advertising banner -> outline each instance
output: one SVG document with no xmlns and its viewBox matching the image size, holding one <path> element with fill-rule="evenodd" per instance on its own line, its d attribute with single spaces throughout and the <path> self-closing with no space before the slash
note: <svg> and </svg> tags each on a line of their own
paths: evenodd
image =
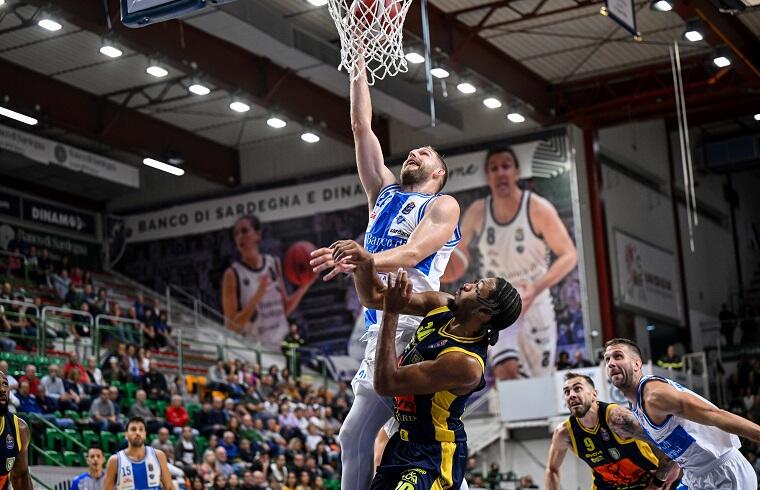
<svg viewBox="0 0 760 490">
<path fill-rule="evenodd" d="M 27 198 L 23 198 L 23 210 L 22 219 L 33 222 L 66 230 L 84 234 L 95 235 L 96 231 L 96 219 L 94 214 L 84 212 L 54 205 Z"/>
</svg>

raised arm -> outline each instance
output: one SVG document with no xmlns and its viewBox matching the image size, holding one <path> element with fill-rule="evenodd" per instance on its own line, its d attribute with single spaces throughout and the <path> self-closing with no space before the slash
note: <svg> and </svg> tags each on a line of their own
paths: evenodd
<svg viewBox="0 0 760 490">
<path fill-rule="evenodd" d="M 442 248 L 452 237 L 457 227 L 460 211 L 459 204 L 453 196 L 443 195 L 438 197 L 430 203 L 425 215 L 413 232 L 406 243 L 397 247 L 374 254 L 375 264 L 379 272 L 389 272 L 401 267 L 407 268 L 415 266 L 424 259 Z"/>
<path fill-rule="evenodd" d="M 21 442 L 21 448 L 19 448 L 19 453 L 13 466 L 10 473 L 11 485 L 14 490 L 33 490 L 33 485 L 29 468 L 28 450 L 30 439 L 30 431 L 28 426 L 25 421 L 19 419 L 19 434 Z"/>
<path fill-rule="evenodd" d="M 727 411 L 720 409 L 713 405 L 692 394 L 678 390 L 670 384 L 654 380 L 646 383 L 643 389 L 643 404 L 647 414 L 652 421 L 656 423 L 671 414 L 677 415 L 697 423 L 716 427 L 726 432 L 746 438 L 756 442 L 760 442 L 760 426 L 744 418 Z"/>
<path fill-rule="evenodd" d="M 378 139 L 371 128 L 372 114 L 371 98 L 366 78 L 364 62 L 360 60 L 354 70 L 360 70 L 360 75 L 352 80 L 350 90 L 351 127 L 353 131 L 358 172 L 362 184 L 367 195 L 370 211 L 374 206 L 379 192 L 383 187 L 396 182 L 395 175 L 385 166 L 381 147 Z"/>
<path fill-rule="evenodd" d="M 548 457 L 547 465 L 545 475 L 545 486 L 546 490 L 560 490 L 560 469 L 570 445 L 570 440 L 566 424 L 562 422 L 554 431 Z"/>
<path fill-rule="evenodd" d="M 378 394 L 384 396 L 426 394 L 442 391 L 450 391 L 456 395 L 466 394 L 476 388 L 484 372 L 484 366 L 482 360 L 459 351 L 446 352 L 444 349 L 435 360 L 429 360 L 405 366 L 398 366 L 395 341 L 399 312 L 404 311 L 412 297 L 411 286 L 407 279 L 407 271 L 399 270 L 395 280 L 389 276 L 383 304 L 384 314 L 376 354 L 376 364 L 374 376 L 374 388 Z"/>
<path fill-rule="evenodd" d="M 658 461 L 658 467 L 653 474 L 654 479 L 650 485 L 655 488 L 668 488 L 670 484 L 679 476 L 680 470 L 675 462 L 671 459 L 645 435 L 638 421 L 631 411 L 626 408 L 619 405 L 613 405 L 610 409 L 607 420 L 611 430 L 621 439 L 627 439 L 636 438 L 646 443 L 655 455 Z"/>
</svg>

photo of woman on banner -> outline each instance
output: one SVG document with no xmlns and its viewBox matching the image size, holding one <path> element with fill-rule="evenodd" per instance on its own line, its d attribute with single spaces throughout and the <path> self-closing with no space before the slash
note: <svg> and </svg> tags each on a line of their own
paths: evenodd
<svg viewBox="0 0 760 490">
<path fill-rule="evenodd" d="M 265 347 L 273 350 L 278 349 L 289 328 L 288 315 L 295 310 L 303 297 L 315 281 L 317 275 L 300 285 L 292 294 L 288 295 L 283 278 L 282 264 L 278 258 L 261 252 L 259 247 L 262 239 L 261 221 L 254 215 L 247 215 L 238 219 L 233 228 L 233 237 L 239 256 L 225 271 L 222 281 L 222 308 L 228 328 L 255 342 L 259 342 Z"/>
</svg>

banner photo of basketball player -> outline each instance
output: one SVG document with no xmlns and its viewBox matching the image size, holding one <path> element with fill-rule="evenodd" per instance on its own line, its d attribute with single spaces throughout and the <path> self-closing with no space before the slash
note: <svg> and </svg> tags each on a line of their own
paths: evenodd
<svg viewBox="0 0 760 490">
<path fill-rule="evenodd" d="M 283 331 L 282 316 L 297 322 L 307 336 L 307 343 L 337 354 L 351 350 L 346 339 L 362 337 L 363 327 L 361 308 L 350 276 L 327 282 L 314 279 L 308 266 L 308 251 L 349 237 L 361 242 L 368 221 L 365 192 L 351 192 L 359 183 L 356 174 L 286 187 L 217 198 L 124 217 L 128 243 L 116 269 L 162 292 L 168 284 L 177 285 L 222 312 L 227 283 L 227 310 L 240 313 L 261 287 L 261 309 L 238 322 L 237 329 L 255 331 L 259 315 L 269 318 L 273 337 Z M 580 290 L 583 279 L 575 263 L 575 231 L 578 221 L 573 212 L 574 166 L 563 128 L 532 135 L 443 152 L 451 175 L 444 191 L 456 197 L 460 204 L 463 230 L 468 226 L 473 230 L 468 241 L 455 251 L 443 278 L 442 289 L 452 291 L 464 282 L 485 274 L 500 274 L 522 288 L 524 299 L 532 295 L 520 326 L 505 332 L 525 330 L 503 349 L 502 364 L 516 376 L 550 374 L 563 351 L 573 363 L 576 352 L 585 355 L 584 321 Z M 251 213 L 259 219 L 259 228 L 241 218 Z M 254 266 L 245 263 L 251 256 L 254 241 L 256 250 Z M 498 160 L 491 173 L 486 164 L 487 159 Z M 489 156 L 489 151 L 510 149 Z M 289 196 L 301 196 L 298 202 Z"/>
</svg>

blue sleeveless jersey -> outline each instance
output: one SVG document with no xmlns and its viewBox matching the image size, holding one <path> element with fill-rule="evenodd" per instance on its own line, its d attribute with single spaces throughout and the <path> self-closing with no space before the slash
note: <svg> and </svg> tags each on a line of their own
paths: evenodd
<svg viewBox="0 0 760 490">
<path fill-rule="evenodd" d="M 145 456 L 143 460 L 139 461 L 132 461 L 126 454 L 124 449 L 117 453 L 118 463 L 118 469 L 116 487 L 117 490 L 161 490 L 161 468 L 154 448 L 145 445 Z"/>
</svg>

